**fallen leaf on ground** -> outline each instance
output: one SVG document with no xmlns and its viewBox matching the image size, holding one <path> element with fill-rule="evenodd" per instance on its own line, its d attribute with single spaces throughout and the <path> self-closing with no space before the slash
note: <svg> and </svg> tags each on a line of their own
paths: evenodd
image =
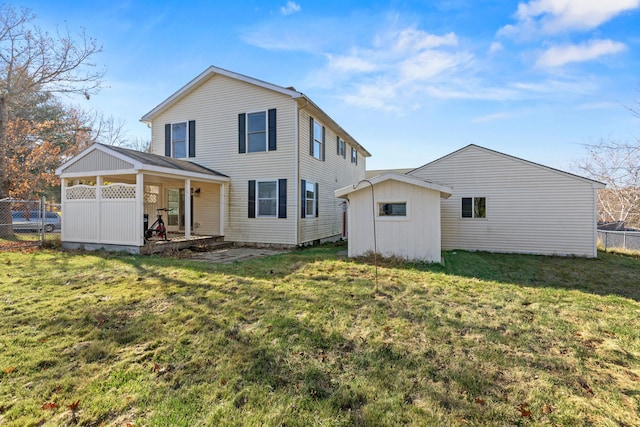
<svg viewBox="0 0 640 427">
<path fill-rule="evenodd" d="M 43 410 L 54 410 L 59 406 L 54 402 L 47 402 L 43 404 L 41 408 Z"/>
<path fill-rule="evenodd" d="M 4 368 L 4 372 L 8 374 L 9 373 L 13 372 L 15 369 L 15 367 L 13 366 L 11 366 L 9 367 L 5 369 Z"/>
<path fill-rule="evenodd" d="M 527 403 L 523 403 L 518 406 L 518 408 L 522 417 L 531 417 L 531 413 L 527 408 L 529 405 Z"/>
</svg>

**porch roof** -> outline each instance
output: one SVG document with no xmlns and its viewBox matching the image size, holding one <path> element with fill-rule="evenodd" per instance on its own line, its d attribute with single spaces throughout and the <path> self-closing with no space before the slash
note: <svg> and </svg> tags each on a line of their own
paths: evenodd
<svg viewBox="0 0 640 427">
<path fill-rule="evenodd" d="M 229 182 L 229 177 L 216 171 L 192 162 L 129 149 L 121 147 L 117 147 L 96 143 L 86 149 L 56 169 L 55 173 L 63 178 L 85 177 L 91 175 L 118 175 L 135 174 L 140 172 L 163 176 L 178 178 L 188 178 L 208 182 Z"/>
</svg>

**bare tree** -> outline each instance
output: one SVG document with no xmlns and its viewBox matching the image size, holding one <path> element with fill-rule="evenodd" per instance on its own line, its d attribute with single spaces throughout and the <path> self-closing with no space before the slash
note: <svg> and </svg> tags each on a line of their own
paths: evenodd
<svg viewBox="0 0 640 427">
<path fill-rule="evenodd" d="M 606 184 L 607 188 L 598 190 L 598 212 L 599 220 L 605 222 L 617 222 L 640 226 L 640 141 L 633 143 L 624 143 L 602 139 L 598 143 L 587 145 L 587 157 L 575 165 L 579 170 L 590 177 Z"/>
<path fill-rule="evenodd" d="M 33 23 L 35 17 L 29 9 L 22 8 L 18 10 L 8 5 L 1 5 L 0 10 L 0 199 L 9 196 L 11 183 L 7 177 L 6 169 L 9 152 L 8 125 L 23 101 L 38 94 L 80 94 L 88 98 L 99 89 L 104 72 L 96 69 L 91 60 L 101 49 L 92 38 L 88 37 L 83 30 L 74 40 L 67 29 L 50 34 Z M 5 226 L 8 230 L 0 230 L 0 234 L 10 232 L 10 226 Z"/>
</svg>

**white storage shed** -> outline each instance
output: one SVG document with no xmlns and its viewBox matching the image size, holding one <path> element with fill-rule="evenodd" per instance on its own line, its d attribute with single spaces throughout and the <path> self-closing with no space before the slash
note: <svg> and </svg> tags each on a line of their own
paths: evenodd
<svg viewBox="0 0 640 427">
<path fill-rule="evenodd" d="M 409 260 L 417 260 L 431 262 L 441 262 L 440 199 L 449 197 L 453 191 L 449 187 L 422 179 L 390 172 L 361 181 L 357 185 L 345 187 L 335 191 L 335 197 L 348 199 L 348 256 L 353 257 L 362 256 L 369 252 L 375 252 L 387 256 L 396 256 Z"/>
</svg>

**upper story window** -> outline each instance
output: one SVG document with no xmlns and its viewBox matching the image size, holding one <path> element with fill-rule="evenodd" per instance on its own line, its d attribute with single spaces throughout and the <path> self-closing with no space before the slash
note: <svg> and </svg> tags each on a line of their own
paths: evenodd
<svg viewBox="0 0 640 427">
<path fill-rule="evenodd" d="M 188 123 L 184 122 L 172 124 L 172 129 L 171 133 L 172 139 L 172 157 L 179 158 L 185 158 L 187 155 L 187 124 Z"/>
<path fill-rule="evenodd" d="M 247 151 L 250 152 L 267 151 L 267 126 L 266 111 L 261 112 L 251 113 L 247 114 Z"/>
<path fill-rule="evenodd" d="M 238 153 L 246 153 L 270 151 L 275 151 L 277 147 L 276 134 L 276 109 L 269 109 L 271 110 L 246 113 L 242 113 L 238 115 Z"/>
<path fill-rule="evenodd" d="M 195 121 L 193 120 L 186 122 L 178 122 L 165 125 L 165 156 L 170 157 L 178 158 L 195 157 Z"/>
<path fill-rule="evenodd" d="M 325 160 L 325 128 L 318 122 L 312 118 L 310 118 L 310 155 L 320 160 Z"/>
<path fill-rule="evenodd" d="M 346 158 L 346 145 L 344 140 L 343 140 L 339 137 L 337 137 L 337 155 L 342 157 L 345 158 Z"/>
<path fill-rule="evenodd" d="M 486 218 L 486 197 L 468 197 L 466 198 L 462 198 L 461 214 L 462 218 Z"/>
<path fill-rule="evenodd" d="M 356 166 L 357 164 L 358 158 L 358 154 L 356 149 L 355 148 L 351 148 L 351 163 L 354 163 Z"/>
</svg>

